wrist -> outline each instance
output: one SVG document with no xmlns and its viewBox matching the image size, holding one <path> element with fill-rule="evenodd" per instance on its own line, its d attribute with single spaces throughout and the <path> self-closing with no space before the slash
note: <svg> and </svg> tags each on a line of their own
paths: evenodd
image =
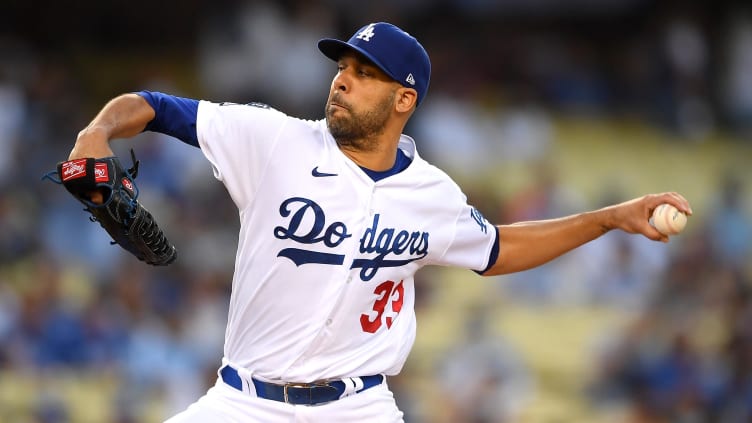
<svg viewBox="0 0 752 423">
<path fill-rule="evenodd" d="M 617 221 L 618 223 L 617 211 L 616 207 L 612 205 L 598 210 L 593 212 L 595 221 L 600 228 L 603 234 L 604 233 L 608 232 L 618 227 Z"/>
<path fill-rule="evenodd" d="M 107 130 L 99 126 L 92 126 L 90 125 L 80 131 L 73 148 L 69 155 L 69 159 L 88 157 L 98 158 L 111 156 L 114 155 L 109 145 L 109 135 Z"/>
</svg>

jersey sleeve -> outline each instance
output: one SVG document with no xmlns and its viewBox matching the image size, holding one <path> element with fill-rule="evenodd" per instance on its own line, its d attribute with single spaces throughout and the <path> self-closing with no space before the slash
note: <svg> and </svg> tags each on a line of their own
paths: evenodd
<svg viewBox="0 0 752 423">
<path fill-rule="evenodd" d="M 242 211 L 254 197 L 267 167 L 273 160 L 272 156 L 279 142 L 280 134 L 288 119 L 286 115 L 263 104 L 249 104 L 217 103 L 202 101 L 198 104 L 197 123 L 197 140 L 202 151 L 212 165 L 215 178 L 223 182 L 236 205 Z"/>
<path fill-rule="evenodd" d="M 155 111 L 155 118 L 147 124 L 144 130 L 157 132 L 172 136 L 190 145 L 198 147 L 196 127 L 197 112 L 199 101 L 194 99 L 179 97 L 158 92 L 144 91 L 136 93 L 145 99 Z"/>
<path fill-rule="evenodd" d="M 498 228 L 492 224 L 475 208 L 470 205 L 465 205 L 457 221 L 455 239 L 444 258 L 454 259 L 455 255 L 459 259 L 465 254 L 469 253 L 477 259 L 482 260 L 480 266 L 476 265 L 467 266 L 478 273 L 482 274 L 495 264 L 499 254 Z M 477 255 L 479 250 L 481 255 Z"/>
</svg>

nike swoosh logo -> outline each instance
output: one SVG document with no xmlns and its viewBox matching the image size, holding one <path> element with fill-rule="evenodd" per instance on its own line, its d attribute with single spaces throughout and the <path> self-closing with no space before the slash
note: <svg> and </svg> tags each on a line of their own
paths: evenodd
<svg viewBox="0 0 752 423">
<path fill-rule="evenodd" d="M 313 168 L 311 173 L 313 177 L 324 177 L 337 176 L 337 174 L 333 173 L 327 173 L 321 172 L 318 170 L 318 166 L 314 167 L 316 168 Z"/>
</svg>

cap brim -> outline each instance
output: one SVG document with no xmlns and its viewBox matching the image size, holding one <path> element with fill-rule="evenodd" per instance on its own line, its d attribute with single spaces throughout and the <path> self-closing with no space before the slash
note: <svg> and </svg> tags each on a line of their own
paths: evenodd
<svg viewBox="0 0 752 423">
<path fill-rule="evenodd" d="M 391 72 L 378 60 L 368 52 L 356 46 L 340 40 L 329 38 L 319 40 L 318 44 L 318 48 L 325 56 L 334 61 L 338 61 L 345 50 L 349 50 L 354 51 L 360 54 L 377 66 L 394 80 L 398 82 L 398 78 Z"/>
</svg>

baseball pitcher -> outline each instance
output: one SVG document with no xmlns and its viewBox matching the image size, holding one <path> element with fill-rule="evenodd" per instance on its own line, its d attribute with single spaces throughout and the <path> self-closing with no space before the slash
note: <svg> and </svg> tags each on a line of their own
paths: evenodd
<svg viewBox="0 0 752 423">
<path fill-rule="evenodd" d="M 132 137 L 145 130 L 169 135 L 199 149 L 213 166 L 214 176 L 224 184 L 239 212 L 240 230 L 222 361 L 216 383 L 206 394 L 168 422 L 402 422 L 402 414 L 389 388 L 388 377 L 400 372 L 416 336 L 414 273 L 425 265 L 459 266 L 489 276 L 534 268 L 615 228 L 663 242 L 669 241 L 647 222 L 654 208 L 666 202 L 691 215 L 689 203 L 677 193 L 652 194 L 606 208 L 552 220 L 495 225 L 485 219 L 447 175 L 421 158 L 414 140 L 402 133 L 408 120 L 426 98 L 431 70 L 429 56 L 417 39 L 388 22 L 366 24 L 347 41 L 320 39 L 318 49 L 337 64 L 321 121 L 298 119 L 261 103 L 233 104 L 194 100 L 156 92 L 127 93 L 111 100 L 79 135 L 68 160 L 112 158 L 111 139 Z M 101 200 L 96 189 L 86 198 L 95 203 Z"/>
</svg>

